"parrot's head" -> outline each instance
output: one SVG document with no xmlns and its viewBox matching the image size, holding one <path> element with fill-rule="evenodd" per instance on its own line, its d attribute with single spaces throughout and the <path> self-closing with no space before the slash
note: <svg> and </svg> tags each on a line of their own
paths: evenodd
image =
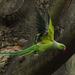
<svg viewBox="0 0 75 75">
<path fill-rule="evenodd" d="M 66 50 L 66 46 L 64 44 L 60 43 L 59 42 L 58 49 L 60 51 L 65 51 Z"/>
</svg>

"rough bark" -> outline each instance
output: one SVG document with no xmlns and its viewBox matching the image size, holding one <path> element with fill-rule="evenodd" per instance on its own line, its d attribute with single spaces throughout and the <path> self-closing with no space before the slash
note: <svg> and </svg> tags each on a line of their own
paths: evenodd
<svg viewBox="0 0 75 75">
<path fill-rule="evenodd" d="M 14 13 L 19 10 L 22 6 L 24 2 L 24 0 L 10 0 L 12 1 L 6 0 L 0 0 L 0 15 L 1 17 L 5 17 L 6 15 L 10 15 Z"/>
<path fill-rule="evenodd" d="M 52 19 L 54 25 L 57 26 L 58 25 L 59 17 L 61 13 L 63 8 L 64 8 L 65 5 L 68 0 L 56 0 L 52 3 L 54 4 L 50 7 L 49 8 L 50 15 Z"/>
<path fill-rule="evenodd" d="M 10 0 L 12 1 L 8 0 L 1 0 L 1 4 L 3 4 L 3 7 L 1 5 L 0 10 L 0 12 L 2 12 L 3 16 L 1 16 L 1 13 L 0 14 L 0 42 L 1 40 L 0 44 L 0 48 L 5 47 L 11 45 L 18 45 L 16 44 L 23 46 L 25 45 L 25 41 L 27 41 L 26 44 L 27 42 L 26 47 L 27 47 L 31 45 L 32 45 L 32 40 L 34 39 L 36 32 L 35 34 L 36 30 L 34 23 L 35 25 L 35 19 L 34 4 L 34 0 L 24 0 L 24 1 L 21 5 L 20 9 L 19 7 L 21 2 L 20 1 L 23 1 L 23 0 L 19 0 L 19 1 L 18 3 L 18 0 Z M 2 7 L 3 8 L 4 6 L 5 10 L 3 12 Z M 4 5 L 9 5 L 9 7 L 8 8 Z M 14 9 L 15 8 L 13 11 L 11 8 L 12 8 L 12 5 Z M 33 28 L 34 30 L 35 31 L 32 30 Z M 34 34 L 33 35 L 33 36 L 30 35 Z M 8 10 L 10 9 L 11 9 L 12 10 Z M 4 12 L 7 11 L 6 13 Z M 24 40 L 24 44 L 23 42 Z M 30 43 L 27 43 L 28 42 Z"/>
</svg>

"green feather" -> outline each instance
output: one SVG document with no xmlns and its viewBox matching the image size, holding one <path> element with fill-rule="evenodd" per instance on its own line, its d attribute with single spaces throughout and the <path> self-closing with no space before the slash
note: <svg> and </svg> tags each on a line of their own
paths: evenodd
<svg viewBox="0 0 75 75">
<path fill-rule="evenodd" d="M 9 56 L 12 55 L 16 55 L 23 54 L 23 53 L 27 54 L 31 52 L 34 52 L 38 46 L 38 44 L 37 46 L 36 44 L 28 48 L 21 51 L 14 52 L 6 53 L 0 53 L 1 54 L 5 54 Z"/>
<path fill-rule="evenodd" d="M 49 16 L 47 12 L 47 16 L 45 20 L 43 17 L 38 13 L 40 12 L 37 12 L 37 21 L 36 26 L 37 24 L 38 33 L 40 33 L 39 39 L 40 38 L 42 40 L 41 43 L 48 43 L 54 41 L 54 28 L 52 24 L 51 18 Z M 41 35 L 42 33 L 42 37 Z M 49 21 L 49 19 L 50 19 L 50 20 Z M 37 38 L 37 40 L 38 40 L 38 39 Z"/>
<path fill-rule="evenodd" d="M 45 32 L 46 28 L 45 24 L 46 26 L 44 18 L 37 12 L 36 19 L 37 22 L 36 22 L 38 33 L 44 34 L 43 33 Z"/>
<path fill-rule="evenodd" d="M 47 34 L 42 36 L 41 38 L 42 42 L 41 40 L 42 43 L 46 43 L 54 41 L 54 27 L 53 27 L 51 19 L 50 18 L 49 24 L 49 28 Z"/>
</svg>

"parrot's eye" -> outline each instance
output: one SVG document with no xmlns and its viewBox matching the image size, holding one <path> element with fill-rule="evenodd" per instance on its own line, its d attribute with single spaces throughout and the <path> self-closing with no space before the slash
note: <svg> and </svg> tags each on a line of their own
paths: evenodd
<svg viewBox="0 0 75 75">
<path fill-rule="evenodd" d="M 61 47 L 64 47 L 62 44 Z"/>
</svg>

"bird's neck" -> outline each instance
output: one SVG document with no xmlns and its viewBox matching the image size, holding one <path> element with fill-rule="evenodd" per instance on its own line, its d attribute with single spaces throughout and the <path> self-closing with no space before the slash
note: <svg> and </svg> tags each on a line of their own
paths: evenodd
<svg viewBox="0 0 75 75">
<path fill-rule="evenodd" d="M 59 43 L 55 41 L 53 41 L 53 45 L 57 50 L 58 48 L 60 44 L 61 43 Z"/>
</svg>

